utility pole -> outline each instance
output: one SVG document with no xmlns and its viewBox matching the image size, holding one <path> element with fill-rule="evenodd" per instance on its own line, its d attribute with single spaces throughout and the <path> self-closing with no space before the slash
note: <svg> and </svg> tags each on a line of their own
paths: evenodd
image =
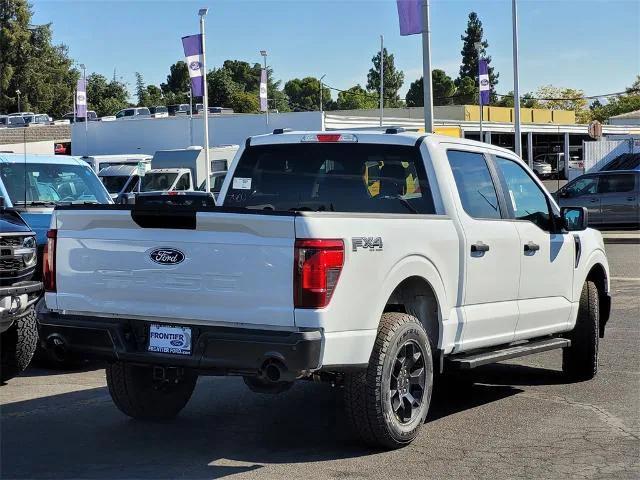
<svg viewBox="0 0 640 480">
<path fill-rule="evenodd" d="M 88 127 L 89 115 L 88 104 L 88 100 L 89 99 L 85 100 L 86 104 L 85 121 L 85 156 L 88 156 Z M 86 71 L 86 64 L 79 64 L 83 71 L 83 80 L 84 84 L 85 96 L 87 95 Z"/>
<path fill-rule="evenodd" d="M 326 76 L 326 74 L 323 74 L 320 78 L 320 96 L 319 94 L 320 102 L 320 112 L 322 115 L 323 111 L 323 80 Z"/>
<path fill-rule="evenodd" d="M 260 52 L 263 57 L 264 63 L 264 68 L 267 87 L 266 111 L 266 122 L 267 130 L 268 132 L 269 121 L 268 90 L 268 79 L 267 58 L 268 54 L 266 50 L 261 50 Z"/>
<path fill-rule="evenodd" d="M 479 74 L 479 68 L 478 71 L 478 90 L 479 94 L 478 98 L 479 102 L 479 141 L 484 143 L 483 132 L 483 108 L 481 86 L 481 78 Z M 482 42 L 475 42 L 474 46 L 477 52 L 477 60 L 478 66 L 480 63 L 482 47 Z"/>
<path fill-rule="evenodd" d="M 518 31 L 517 8 L 517 4 L 516 0 L 512 0 L 512 13 L 513 35 L 513 58 L 514 80 L 514 108 L 515 140 L 515 152 L 520 158 L 522 154 L 521 135 L 520 97 L 519 92 L 519 75 L 518 58 L 519 54 L 518 45 Z M 532 163 L 528 167 L 533 168 Z"/>
<path fill-rule="evenodd" d="M 17 96 L 18 110 L 16 111 L 21 112 L 21 103 L 20 98 L 21 92 L 18 88 L 16 91 Z"/>
<path fill-rule="evenodd" d="M 384 108 L 384 39 L 383 35 L 380 35 L 381 46 L 380 51 L 380 118 L 379 122 L 381 127 L 383 126 Z"/>
<path fill-rule="evenodd" d="M 423 49 L 423 75 L 424 97 L 424 111 L 425 133 L 433 133 L 433 108 L 432 85 L 431 63 L 430 42 L 430 0 L 424 0 L 422 9 L 423 21 L 422 41 Z"/>
</svg>

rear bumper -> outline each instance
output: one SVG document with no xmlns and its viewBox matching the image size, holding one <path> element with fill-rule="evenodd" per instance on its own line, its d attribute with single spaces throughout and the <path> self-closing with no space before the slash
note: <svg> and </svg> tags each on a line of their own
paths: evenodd
<svg viewBox="0 0 640 480">
<path fill-rule="evenodd" d="M 147 365 L 182 367 L 196 369 L 202 374 L 219 375 L 259 375 L 267 363 L 276 361 L 286 368 L 287 378 L 294 379 L 320 368 L 323 337 L 321 330 L 283 331 L 189 325 L 192 329 L 192 354 L 188 356 L 166 354 L 147 351 L 150 322 L 138 320 L 64 315 L 44 310 L 37 314 L 41 341 L 51 344 L 57 339 L 56 343 L 71 352 L 112 361 L 123 361 Z"/>
</svg>

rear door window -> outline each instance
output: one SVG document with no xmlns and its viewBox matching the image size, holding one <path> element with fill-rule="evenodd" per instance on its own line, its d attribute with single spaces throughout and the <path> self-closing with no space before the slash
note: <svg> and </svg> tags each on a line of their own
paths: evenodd
<svg viewBox="0 0 640 480">
<path fill-rule="evenodd" d="M 339 143 L 320 144 L 286 144 L 250 147 L 244 152 L 234 173 L 225 200 L 225 206 L 282 211 L 325 211 L 348 212 L 430 214 L 435 213 L 432 197 L 421 156 L 416 148 L 410 146 Z"/>
<path fill-rule="evenodd" d="M 501 219 L 501 213 L 497 193 L 485 158 L 482 153 L 448 150 L 447 155 L 453 174 L 462 205 L 466 213 L 473 218 L 482 219 Z"/>
<path fill-rule="evenodd" d="M 610 174 L 600 176 L 600 180 L 598 186 L 598 193 L 604 194 L 607 193 L 621 193 L 634 191 L 635 185 L 635 178 L 633 174 Z"/>
</svg>

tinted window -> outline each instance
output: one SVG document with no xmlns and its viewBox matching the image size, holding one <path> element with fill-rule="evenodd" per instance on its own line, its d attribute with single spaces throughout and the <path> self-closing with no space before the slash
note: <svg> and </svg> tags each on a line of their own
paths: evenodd
<svg viewBox="0 0 640 480">
<path fill-rule="evenodd" d="M 564 188 L 563 192 L 566 193 L 568 197 L 577 197 L 585 195 L 591 195 L 596 193 L 598 181 L 597 177 L 583 177 L 568 185 Z"/>
<path fill-rule="evenodd" d="M 532 222 L 542 229 L 547 231 L 551 231 L 551 219 L 546 195 L 528 174 L 524 168 L 514 161 L 499 157 L 497 157 L 496 163 L 504 178 L 508 190 L 505 195 L 513 208 L 515 218 L 519 220 L 527 220 Z"/>
<path fill-rule="evenodd" d="M 137 115 L 150 115 L 150 112 L 148 108 L 141 108 L 137 110 Z"/>
<path fill-rule="evenodd" d="M 633 174 L 612 174 L 610 175 L 604 175 L 600 176 L 598 188 L 598 193 L 620 193 L 633 191 L 635 186 L 635 179 Z"/>
<path fill-rule="evenodd" d="M 135 114 L 135 110 L 131 109 L 129 110 L 125 110 L 124 112 L 124 116 L 134 116 Z"/>
<path fill-rule="evenodd" d="M 225 206 L 287 211 L 292 210 L 389 213 L 434 213 L 433 203 L 422 160 L 416 148 L 407 146 L 379 145 L 352 143 L 302 143 L 251 147 L 244 152 L 235 171 L 225 201 Z"/>
<path fill-rule="evenodd" d="M 142 177 L 141 184 L 141 192 L 162 191 L 166 191 L 172 186 L 176 179 L 178 173 L 148 173 Z"/>
<path fill-rule="evenodd" d="M 104 176 L 100 178 L 108 192 L 114 194 L 120 193 L 129 178 L 128 176 Z"/>
<path fill-rule="evenodd" d="M 25 198 L 27 203 L 40 202 L 52 203 L 65 202 L 89 202 L 108 203 L 109 199 L 100 181 L 88 166 L 59 164 L 37 164 L 27 163 L 25 176 L 25 165 L 21 163 L 0 163 L 0 177 L 8 192 L 13 204 L 24 204 Z"/>
<path fill-rule="evenodd" d="M 457 188 L 463 207 L 467 214 L 475 218 L 481 218 L 496 219 L 501 218 L 497 195 L 484 155 L 477 153 L 458 151 L 448 151 L 447 156 L 452 169 Z"/>
</svg>

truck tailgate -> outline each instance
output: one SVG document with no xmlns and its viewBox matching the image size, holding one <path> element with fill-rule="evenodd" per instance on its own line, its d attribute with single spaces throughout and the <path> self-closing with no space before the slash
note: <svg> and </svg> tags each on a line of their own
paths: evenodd
<svg viewBox="0 0 640 480">
<path fill-rule="evenodd" d="M 54 301 L 47 300 L 48 307 L 57 310 L 136 318 L 151 318 L 165 322 L 220 324 L 255 324 L 281 326 L 294 326 L 293 291 L 294 216 L 285 215 L 248 214 L 207 211 L 195 213 L 195 227 L 167 228 L 143 228 L 132 217 L 132 211 L 113 209 L 63 209 L 56 212 L 57 239 L 56 254 L 56 271 L 57 293 Z M 169 216 L 159 217 L 162 227 L 180 223 Z"/>
</svg>

